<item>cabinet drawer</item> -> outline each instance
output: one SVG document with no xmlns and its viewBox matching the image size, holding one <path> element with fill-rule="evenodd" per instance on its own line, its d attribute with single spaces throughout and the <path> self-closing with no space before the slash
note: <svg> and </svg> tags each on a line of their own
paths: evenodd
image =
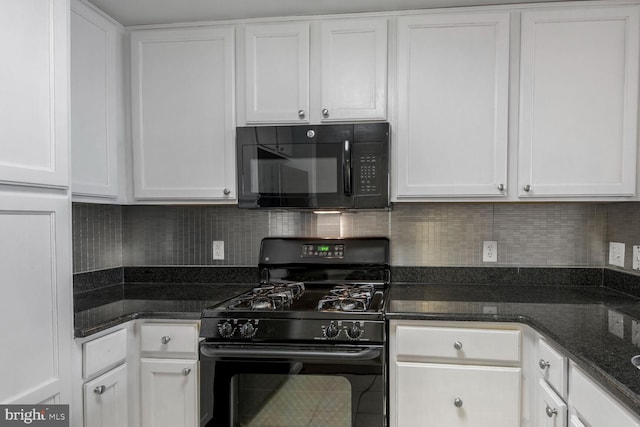
<svg viewBox="0 0 640 427">
<path fill-rule="evenodd" d="M 156 354 L 165 357 L 197 358 L 198 342 L 198 324 L 176 324 L 154 323 L 148 323 L 141 326 L 141 352 L 147 354 Z"/>
<path fill-rule="evenodd" d="M 122 329 L 83 344 L 83 377 L 87 379 L 97 374 L 105 371 L 123 362 L 126 358 L 127 351 L 126 346 L 127 337 L 126 330 Z"/>
<path fill-rule="evenodd" d="M 541 375 L 558 394 L 565 399 L 567 394 L 566 386 L 567 364 L 567 359 L 542 339 L 538 341 L 536 362 L 537 368 Z"/>
<path fill-rule="evenodd" d="M 567 427 L 567 405 L 546 382 L 544 379 L 539 379 L 536 394 L 536 427 Z"/>
<path fill-rule="evenodd" d="M 391 414 L 396 426 L 418 426 L 456 427 L 473 426 L 512 427 L 520 425 L 520 406 L 521 368 L 503 367 L 400 362 L 396 365 L 395 389 L 397 394 L 394 399 L 396 411 Z"/>
<path fill-rule="evenodd" d="M 572 409 L 572 416 L 577 415 L 578 418 L 591 427 L 640 427 L 640 421 L 632 415 L 606 391 L 594 382 L 576 366 L 572 364 L 569 379 L 569 404 Z"/>
<path fill-rule="evenodd" d="M 404 326 L 398 326 L 396 342 L 398 359 L 407 358 L 437 358 L 474 361 L 503 362 L 520 362 L 520 330 L 479 329 L 436 327 Z"/>
</svg>

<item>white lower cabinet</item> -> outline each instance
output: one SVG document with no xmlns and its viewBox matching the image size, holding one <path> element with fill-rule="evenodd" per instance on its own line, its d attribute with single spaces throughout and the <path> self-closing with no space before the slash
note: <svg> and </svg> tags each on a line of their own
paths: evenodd
<svg viewBox="0 0 640 427">
<path fill-rule="evenodd" d="M 538 386 L 536 392 L 536 403 L 535 410 L 537 427 L 567 427 L 567 405 L 547 383 L 543 379 L 539 379 Z"/>
<path fill-rule="evenodd" d="M 130 403 L 129 384 L 129 370 L 127 362 L 127 344 L 128 336 L 126 326 L 84 342 L 80 342 L 82 358 L 82 383 L 83 415 L 84 427 L 126 427 L 130 426 L 129 417 Z"/>
<path fill-rule="evenodd" d="M 128 425 L 128 416 L 127 365 L 123 364 L 118 367 L 89 382 L 85 383 L 83 392 L 84 402 L 85 427 L 124 427 Z"/>
<path fill-rule="evenodd" d="M 389 371 L 390 427 L 397 427 L 516 427 L 520 425 L 521 410 L 520 330 L 510 325 L 493 326 L 485 324 L 460 327 L 450 324 L 435 324 L 427 321 L 391 320 L 390 325 Z M 492 344 L 482 346 L 482 342 Z"/>
<path fill-rule="evenodd" d="M 141 390 L 141 427 L 197 427 L 199 423 L 199 392 L 198 335 L 199 327 L 197 323 L 180 323 L 148 322 L 140 326 L 141 351 L 142 357 L 140 364 Z"/>
<path fill-rule="evenodd" d="M 148 359 L 142 358 L 141 363 L 142 420 L 142 427 L 194 427 L 198 425 L 198 377 L 197 360 L 175 359 Z"/>
<path fill-rule="evenodd" d="M 519 408 L 520 368 L 454 365 L 444 364 L 395 362 L 397 392 L 394 400 L 396 404 L 395 426 L 400 427 L 430 426 L 445 427 L 473 426 L 512 427 L 519 425 Z"/>
<path fill-rule="evenodd" d="M 625 408 L 612 396 L 600 386 L 592 380 L 579 368 L 571 362 L 569 376 L 569 408 L 571 420 L 571 426 L 608 427 L 640 427 L 640 419 Z"/>
</svg>

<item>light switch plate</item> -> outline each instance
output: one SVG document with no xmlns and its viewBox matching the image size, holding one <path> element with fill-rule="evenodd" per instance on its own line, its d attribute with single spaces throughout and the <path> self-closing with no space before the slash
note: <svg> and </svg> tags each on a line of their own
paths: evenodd
<svg viewBox="0 0 640 427">
<path fill-rule="evenodd" d="M 624 267 L 625 251 L 625 244 L 616 242 L 610 242 L 609 249 L 609 264 L 615 266 Z"/>
</svg>

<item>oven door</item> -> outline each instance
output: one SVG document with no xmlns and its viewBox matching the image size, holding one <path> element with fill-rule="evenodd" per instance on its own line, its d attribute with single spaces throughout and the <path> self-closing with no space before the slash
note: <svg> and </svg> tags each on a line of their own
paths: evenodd
<svg viewBox="0 0 640 427">
<path fill-rule="evenodd" d="M 381 427 L 385 426 L 386 408 L 384 388 L 384 346 L 314 345 L 248 345 L 216 344 L 202 342 L 200 349 L 201 373 L 201 426 L 213 427 L 300 427 L 313 426 L 336 427 Z"/>
</svg>

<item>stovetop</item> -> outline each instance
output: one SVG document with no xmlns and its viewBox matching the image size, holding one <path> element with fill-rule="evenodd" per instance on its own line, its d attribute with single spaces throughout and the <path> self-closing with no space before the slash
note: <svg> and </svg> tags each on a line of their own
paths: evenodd
<svg viewBox="0 0 640 427">
<path fill-rule="evenodd" d="M 339 341 L 362 341 L 381 342 L 384 338 L 384 311 L 387 288 L 390 280 L 389 267 L 389 240 L 384 238 L 320 239 L 298 238 L 267 238 L 262 241 L 259 266 L 260 280 L 253 290 L 217 305 L 205 309 L 202 313 L 201 336 L 210 341 L 228 340 L 285 342 L 330 340 Z"/>
</svg>

